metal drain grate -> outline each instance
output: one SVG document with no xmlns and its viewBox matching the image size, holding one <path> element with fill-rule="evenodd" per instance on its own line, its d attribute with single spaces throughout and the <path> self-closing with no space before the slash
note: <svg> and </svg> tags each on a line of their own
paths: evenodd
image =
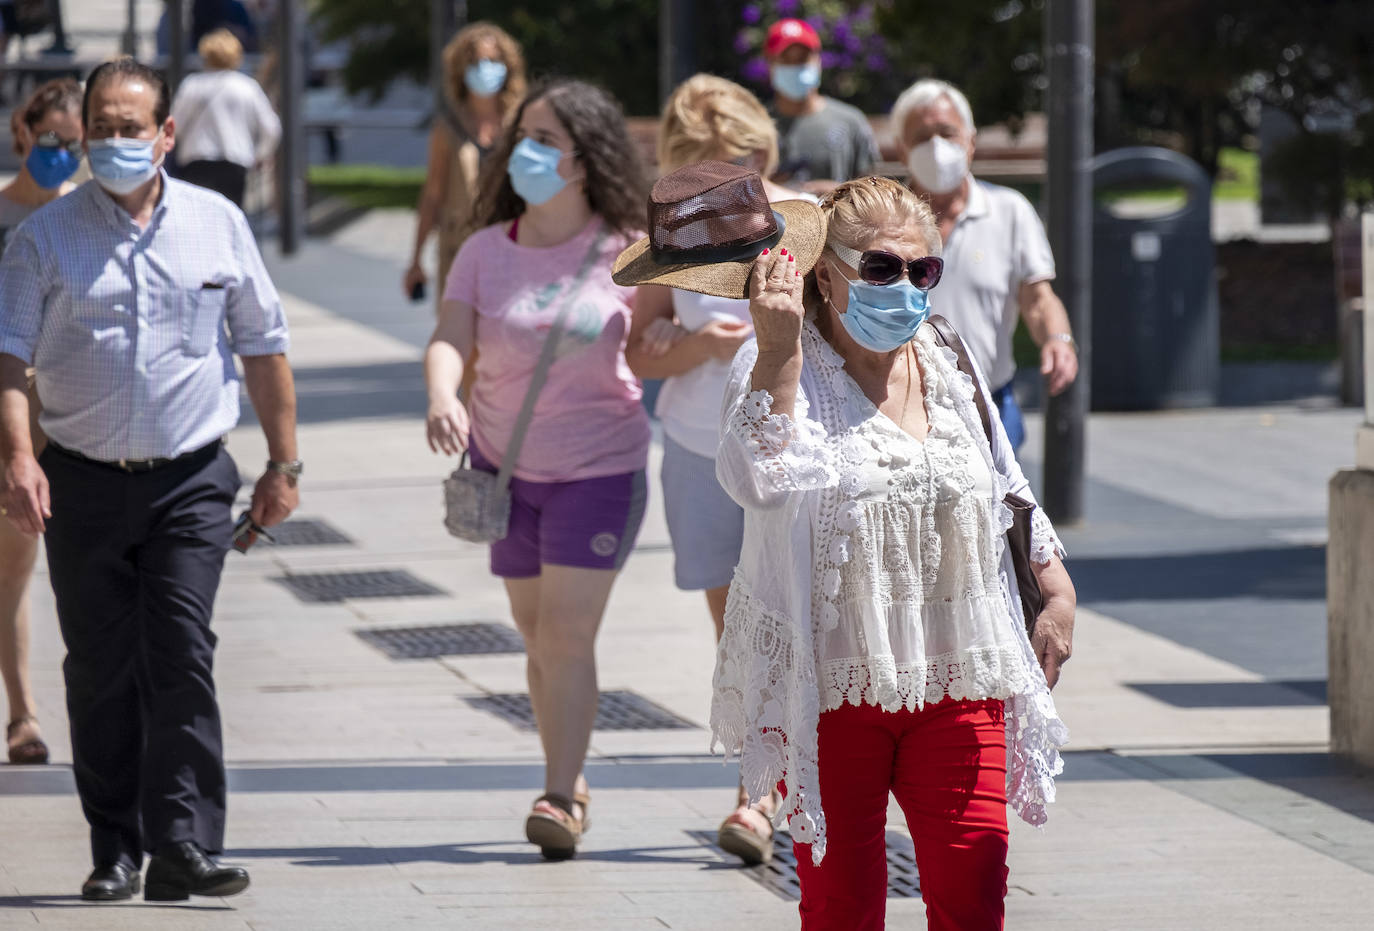
<svg viewBox="0 0 1374 931">
<path fill-rule="evenodd" d="M 420 659 L 452 655 L 508 654 L 524 652 L 523 641 L 518 632 L 501 624 L 484 622 L 402 628 L 378 628 L 355 631 L 360 639 L 394 659 Z"/>
<path fill-rule="evenodd" d="M 617 690 L 600 693 L 594 730 L 611 731 L 696 729 L 699 725 L 678 716 L 644 697 L 629 691 Z M 465 699 L 470 706 L 493 714 L 523 729 L 530 730 L 536 729 L 528 693 L 508 693 Z"/>
<path fill-rule="evenodd" d="M 791 837 L 786 831 L 776 831 L 773 838 L 773 856 L 769 862 L 751 867 L 742 867 L 742 872 L 762 886 L 785 900 L 798 901 L 801 896 L 796 860 Z M 920 898 L 920 885 L 912 841 L 904 835 L 888 831 L 886 835 L 889 898 Z M 688 833 L 704 844 L 717 849 L 715 832 L 694 831 Z M 738 862 L 730 855 L 730 861 Z"/>
<path fill-rule="evenodd" d="M 368 570 L 352 572 L 320 573 L 302 573 L 272 579 L 287 588 L 301 601 L 315 603 L 332 603 L 352 599 L 442 595 L 446 593 L 403 570 Z"/>
<path fill-rule="evenodd" d="M 277 546 L 351 545 L 356 542 L 325 521 L 316 519 L 291 519 L 269 530 Z"/>
</svg>

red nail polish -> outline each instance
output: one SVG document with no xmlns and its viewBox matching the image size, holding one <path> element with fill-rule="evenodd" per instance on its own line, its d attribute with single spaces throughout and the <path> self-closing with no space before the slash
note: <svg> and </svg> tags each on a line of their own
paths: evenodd
<svg viewBox="0 0 1374 931">
<path fill-rule="evenodd" d="M 786 255 L 788 251 L 784 248 L 780 248 L 780 252 L 782 255 Z"/>
<path fill-rule="evenodd" d="M 768 255 L 770 251 L 769 249 L 765 248 L 765 250 L 763 250 L 762 255 Z"/>
<path fill-rule="evenodd" d="M 789 262 L 795 262 L 795 255 L 789 255 L 788 258 Z"/>
</svg>

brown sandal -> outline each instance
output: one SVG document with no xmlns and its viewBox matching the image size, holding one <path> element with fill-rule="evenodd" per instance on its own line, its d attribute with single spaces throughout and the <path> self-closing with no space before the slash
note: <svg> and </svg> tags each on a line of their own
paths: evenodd
<svg viewBox="0 0 1374 931">
<path fill-rule="evenodd" d="M 747 809 L 763 819 L 767 825 L 766 833 L 758 832 L 749 824 L 738 809 L 725 819 L 719 828 L 717 841 L 721 849 L 740 858 L 745 865 L 753 866 L 769 862 L 773 855 L 774 826 L 768 814 L 759 806 L 751 806 Z M 772 808 L 775 812 L 781 799 L 776 792 L 769 799 Z"/>
<path fill-rule="evenodd" d="M 527 818 L 525 827 L 527 840 L 540 847 L 542 855 L 548 860 L 565 860 L 575 856 L 576 847 L 586 826 L 584 806 L 584 817 L 580 819 L 576 816 L 573 805 L 586 803 L 576 797 L 572 799 L 557 793 L 546 793 L 535 800 L 535 805 L 546 802 L 554 811 L 533 810 Z"/>
<path fill-rule="evenodd" d="M 49 763 L 49 748 L 40 737 L 35 737 L 20 743 L 8 747 L 8 759 L 11 764 L 20 765 L 39 765 Z M 38 724 L 36 717 L 28 715 L 9 722 L 6 731 L 7 742 L 11 739 L 17 729 L 27 723 Z"/>
</svg>

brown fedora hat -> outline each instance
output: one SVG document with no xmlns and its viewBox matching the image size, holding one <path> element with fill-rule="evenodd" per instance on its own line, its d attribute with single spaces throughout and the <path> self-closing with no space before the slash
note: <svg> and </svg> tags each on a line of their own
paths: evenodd
<svg viewBox="0 0 1374 931">
<path fill-rule="evenodd" d="M 722 297 L 746 298 L 753 260 L 765 249 L 786 249 L 804 274 L 813 267 L 825 245 L 825 219 L 818 206 L 804 200 L 789 200 L 769 204 L 759 172 L 725 162 L 707 161 L 686 166 L 657 180 L 650 194 L 648 215 L 650 234 L 625 249 L 613 264 L 612 279 L 621 286 L 656 284 Z"/>
</svg>

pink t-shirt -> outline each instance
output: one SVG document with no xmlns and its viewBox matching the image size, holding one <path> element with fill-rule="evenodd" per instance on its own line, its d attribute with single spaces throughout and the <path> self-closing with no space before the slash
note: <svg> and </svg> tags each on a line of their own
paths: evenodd
<svg viewBox="0 0 1374 931">
<path fill-rule="evenodd" d="M 617 286 L 611 280 L 611 263 L 630 240 L 608 229 L 579 288 L 572 288 L 595 240 L 605 227 L 599 216 L 571 240 L 552 247 L 529 247 L 512 242 L 503 223 L 485 228 L 467 238 L 454 260 L 446 286 L 445 299 L 465 302 L 476 309 L 476 374 L 471 407 L 473 436 L 479 448 L 493 463 L 502 461 L 549 328 L 568 299 L 576 302 L 566 317 L 554 362 L 541 392 L 513 474 L 520 479 L 542 482 L 572 481 L 645 469 L 651 433 L 639 383 L 623 356 L 630 324 L 634 289 Z"/>
</svg>

